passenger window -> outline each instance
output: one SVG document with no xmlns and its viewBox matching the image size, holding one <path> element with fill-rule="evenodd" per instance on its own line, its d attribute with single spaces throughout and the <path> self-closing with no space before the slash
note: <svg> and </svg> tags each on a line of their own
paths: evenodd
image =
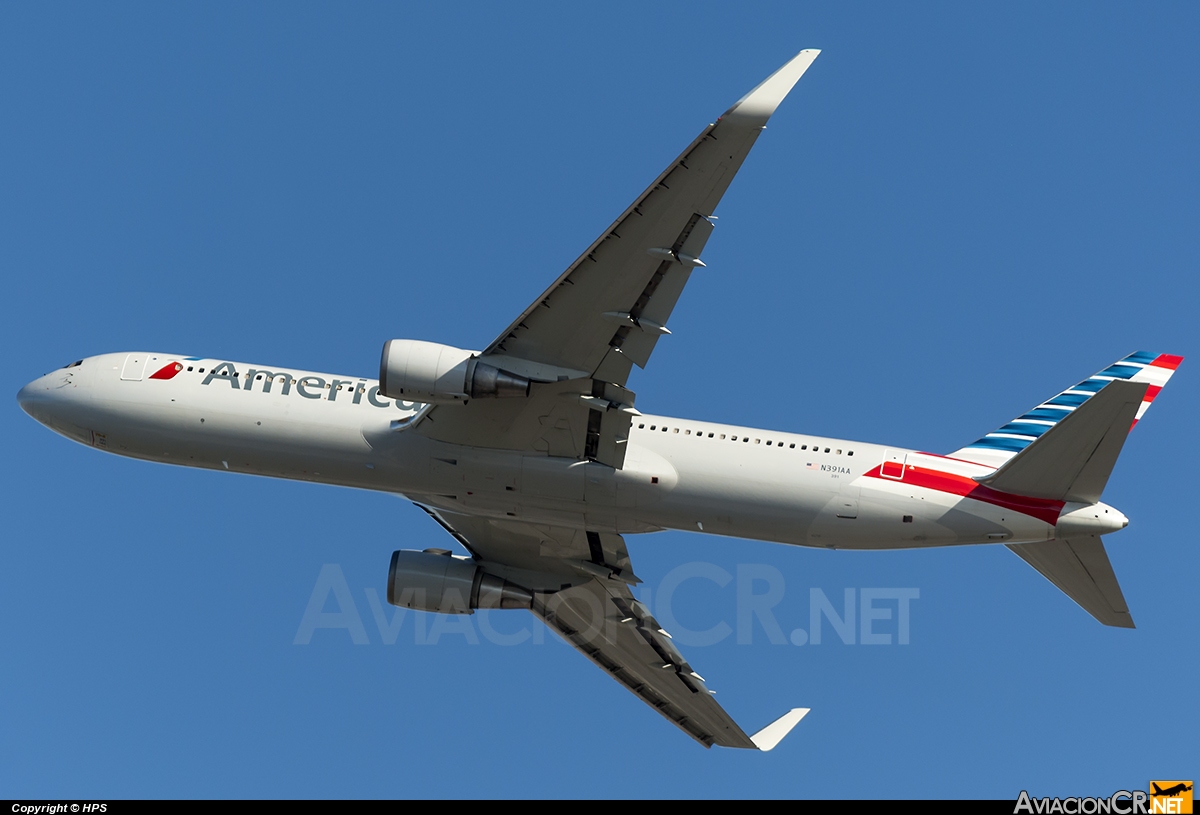
<svg viewBox="0 0 1200 815">
<path fill-rule="evenodd" d="M 199 369 L 200 374 L 205 372 L 205 370 L 203 367 Z"/>
<path fill-rule="evenodd" d="M 842 450 L 841 449 L 837 449 L 836 452 L 837 455 L 841 455 L 842 454 Z"/>
<path fill-rule="evenodd" d="M 829 453 L 830 452 L 830 448 L 826 447 L 824 450 L 825 453 Z"/>
<path fill-rule="evenodd" d="M 680 433 L 679 432 L 679 429 L 677 428 L 675 428 L 673 432 L 676 434 Z"/>
<path fill-rule="evenodd" d="M 755 444 L 760 444 L 761 442 L 761 440 L 756 438 L 755 440 Z"/>
<path fill-rule="evenodd" d="M 708 434 L 708 438 L 713 438 L 714 436 L 715 435 L 711 432 L 709 433 Z"/>
<path fill-rule="evenodd" d="M 795 443 L 791 443 L 790 445 L 789 443 L 789 449 L 794 449 L 795 447 Z"/>
<path fill-rule="evenodd" d="M 848 451 L 847 455 L 849 456 L 853 456 L 854 452 L 852 451 Z"/>
<path fill-rule="evenodd" d="M 807 450 L 807 445 L 802 445 L 801 448 L 801 450 Z"/>
<path fill-rule="evenodd" d="M 644 429 L 645 426 L 644 423 L 642 423 L 638 425 L 639 430 L 640 429 Z"/>
<path fill-rule="evenodd" d="M 656 430 L 656 426 L 654 425 L 653 425 L 649 428 L 653 431 Z"/>
<path fill-rule="evenodd" d="M 744 442 L 742 443 L 746 443 L 749 441 L 749 437 L 743 437 L 742 441 Z"/>
<path fill-rule="evenodd" d="M 726 438 L 725 434 L 720 434 L 719 439 L 723 440 Z"/>
<path fill-rule="evenodd" d="M 188 366 L 187 370 L 188 372 L 192 372 L 193 370 L 193 366 Z"/>
<path fill-rule="evenodd" d="M 691 430 L 689 429 L 687 430 L 685 430 L 685 435 L 691 435 Z"/>
</svg>

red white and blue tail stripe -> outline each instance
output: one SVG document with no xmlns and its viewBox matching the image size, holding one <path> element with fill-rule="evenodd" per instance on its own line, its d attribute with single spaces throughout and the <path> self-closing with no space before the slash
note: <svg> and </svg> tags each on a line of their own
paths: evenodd
<svg viewBox="0 0 1200 815">
<path fill-rule="evenodd" d="M 1133 422 L 1135 426 L 1183 360 L 1181 356 L 1136 352 L 1120 360 L 1089 378 L 1066 390 L 971 444 L 951 454 L 952 458 L 958 458 L 994 467 L 998 467 L 1023 450 L 1111 381 L 1117 379 L 1148 384 L 1145 396 Z"/>
</svg>

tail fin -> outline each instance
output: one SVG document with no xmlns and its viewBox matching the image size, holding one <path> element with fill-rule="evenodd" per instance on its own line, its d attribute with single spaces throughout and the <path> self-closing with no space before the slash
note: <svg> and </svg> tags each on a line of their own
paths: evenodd
<svg viewBox="0 0 1200 815">
<path fill-rule="evenodd" d="M 1098 502 L 1128 434 L 1180 364 L 1183 357 L 1137 352 L 1123 359 L 955 453 L 951 456 L 998 468 L 975 480 L 1001 492 L 1091 506 Z M 1110 626 L 1133 628 L 1134 624 L 1100 536 L 1070 533 L 1061 524 L 1057 540 L 1008 546 L 1100 622 Z"/>
<path fill-rule="evenodd" d="M 1182 361 L 1182 356 L 1136 352 L 1050 399 L 993 432 L 955 452 L 950 456 L 998 468 L 1015 457 L 1074 412 L 1111 382 L 1120 381 L 1145 384 L 1146 388 L 1129 429 L 1141 419 L 1149 405 L 1157 396 Z"/>
</svg>

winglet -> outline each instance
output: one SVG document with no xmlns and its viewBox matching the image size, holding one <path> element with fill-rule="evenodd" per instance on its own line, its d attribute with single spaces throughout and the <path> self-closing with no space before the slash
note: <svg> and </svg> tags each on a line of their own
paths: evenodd
<svg viewBox="0 0 1200 815">
<path fill-rule="evenodd" d="M 802 51 L 747 94 L 730 108 L 720 119 L 727 120 L 735 120 L 738 124 L 757 125 L 764 125 L 821 51 L 814 49 L 807 49 Z"/>
<path fill-rule="evenodd" d="M 811 709 L 805 708 L 794 708 L 753 735 L 750 739 L 760 751 L 771 751 Z"/>
</svg>

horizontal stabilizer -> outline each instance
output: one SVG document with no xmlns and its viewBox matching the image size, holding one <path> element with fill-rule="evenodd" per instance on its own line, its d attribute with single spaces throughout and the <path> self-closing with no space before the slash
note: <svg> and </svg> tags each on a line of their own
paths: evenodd
<svg viewBox="0 0 1200 815">
<path fill-rule="evenodd" d="M 1023 544 L 1009 544 L 1008 548 L 1017 554 L 1104 625 L 1127 628 L 1135 627 L 1100 536 L 1080 536 L 1065 539 Z"/>
<path fill-rule="evenodd" d="M 811 709 L 805 708 L 796 708 L 789 711 L 778 719 L 751 736 L 751 740 L 760 751 L 771 751 Z"/>
<path fill-rule="evenodd" d="M 977 479 L 982 484 L 1002 492 L 1038 498 L 1091 504 L 1099 501 L 1147 390 L 1147 383 L 1114 380 L 1109 382 L 1072 412 L 1027 446 L 994 473 Z"/>
</svg>

